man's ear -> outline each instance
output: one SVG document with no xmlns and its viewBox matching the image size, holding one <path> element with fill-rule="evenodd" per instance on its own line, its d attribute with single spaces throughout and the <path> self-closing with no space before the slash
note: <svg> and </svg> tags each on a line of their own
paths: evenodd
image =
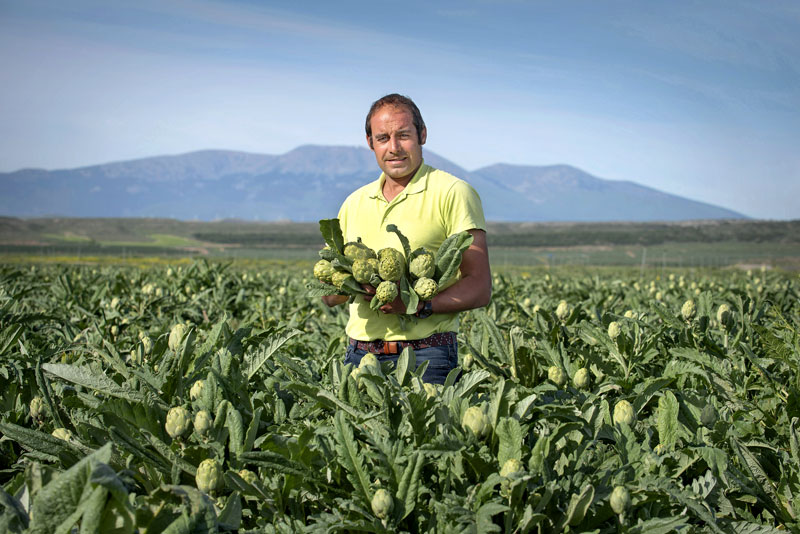
<svg viewBox="0 0 800 534">
<path fill-rule="evenodd" d="M 427 135 L 427 130 L 425 126 L 423 126 L 422 131 L 420 136 L 420 140 L 419 144 L 422 145 L 424 145 L 426 141 Z"/>
<path fill-rule="evenodd" d="M 366 136 L 367 143 L 370 149 L 374 151 L 373 146 L 372 140 L 370 135 Z"/>
</svg>

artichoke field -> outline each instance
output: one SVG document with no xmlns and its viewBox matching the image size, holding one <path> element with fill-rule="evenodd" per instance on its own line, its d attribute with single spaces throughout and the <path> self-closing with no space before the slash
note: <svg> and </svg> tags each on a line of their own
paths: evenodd
<svg viewBox="0 0 800 534">
<path fill-rule="evenodd" d="M 308 297 L 311 268 L 244 269 L 235 264 L 199 262 L 182 267 L 0 266 L 0 484 L 0 532 L 162 533 L 223 532 L 596 532 L 654 533 L 681 532 L 769 533 L 798 531 L 800 507 L 800 377 L 800 279 L 787 273 L 689 272 L 666 276 L 629 271 L 573 272 L 566 270 L 496 275 L 491 306 L 464 314 L 459 339 L 463 369 L 452 372 L 443 387 L 422 383 L 412 350 L 402 353 L 396 366 L 370 358 L 358 368 L 343 364 L 345 312 Z"/>
</svg>

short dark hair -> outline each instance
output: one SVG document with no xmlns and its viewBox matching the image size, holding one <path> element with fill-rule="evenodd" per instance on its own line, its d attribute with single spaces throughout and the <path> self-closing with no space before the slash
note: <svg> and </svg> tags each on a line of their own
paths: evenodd
<svg viewBox="0 0 800 534">
<path fill-rule="evenodd" d="M 371 146 L 371 136 L 372 132 L 371 123 L 371 119 L 376 112 L 381 108 L 388 105 L 399 107 L 404 107 L 412 114 L 412 121 L 417 131 L 418 138 L 418 142 L 422 144 L 422 130 L 426 127 L 422 118 L 421 113 L 415 103 L 408 97 L 395 93 L 385 96 L 375 101 L 372 105 L 367 115 L 365 128 L 367 137 Z"/>
</svg>

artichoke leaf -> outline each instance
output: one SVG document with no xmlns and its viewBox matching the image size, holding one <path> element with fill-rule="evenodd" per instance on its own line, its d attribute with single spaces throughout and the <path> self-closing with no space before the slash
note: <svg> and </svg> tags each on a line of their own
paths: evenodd
<svg viewBox="0 0 800 534">
<path fill-rule="evenodd" d="M 331 265 L 337 270 L 341 271 L 352 272 L 352 261 L 344 256 L 338 256 L 331 260 Z"/>
<path fill-rule="evenodd" d="M 324 219 L 319 221 L 320 231 L 325 241 L 331 248 L 336 250 L 338 253 L 343 254 L 344 246 L 344 240 L 338 217 L 333 219 Z"/>
<path fill-rule="evenodd" d="M 413 289 L 406 276 L 403 276 L 400 281 L 400 293 L 401 299 L 406 306 L 406 314 L 412 315 L 416 313 L 419 302 L 419 298 L 417 294 Z"/>
<path fill-rule="evenodd" d="M 386 232 L 391 232 L 396 234 L 402 245 L 404 254 L 407 259 L 411 257 L 411 250 L 410 243 L 406 236 L 405 237 L 395 224 L 389 224 L 386 228 Z"/>
</svg>

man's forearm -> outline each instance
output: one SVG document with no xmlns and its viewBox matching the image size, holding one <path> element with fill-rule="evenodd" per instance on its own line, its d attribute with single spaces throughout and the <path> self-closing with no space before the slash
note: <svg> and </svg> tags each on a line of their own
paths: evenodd
<svg viewBox="0 0 800 534">
<path fill-rule="evenodd" d="M 332 307 L 345 303 L 348 299 L 348 297 L 344 295 L 328 295 L 322 297 L 321 296 L 322 300 L 327 306 Z"/>
<path fill-rule="evenodd" d="M 492 281 L 487 249 L 485 232 L 480 230 L 469 230 L 473 238 L 473 242 L 463 254 L 461 268 L 462 278 L 454 284 L 441 292 L 432 299 L 432 313 L 454 313 L 485 306 L 490 302 L 492 287 Z"/>
<path fill-rule="evenodd" d="M 457 283 L 438 294 L 432 300 L 432 309 L 433 313 L 452 313 L 464 311 L 485 306 L 488 304 L 491 296 L 491 280 L 473 280 L 468 277 L 460 279 Z"/>
</svg>

